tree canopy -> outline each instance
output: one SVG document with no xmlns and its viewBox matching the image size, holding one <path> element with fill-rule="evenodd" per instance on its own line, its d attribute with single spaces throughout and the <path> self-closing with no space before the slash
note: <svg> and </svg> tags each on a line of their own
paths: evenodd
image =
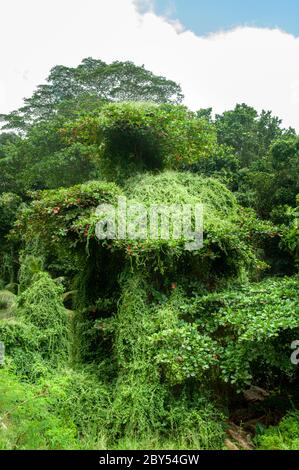
<svg viewBox="0 0 299 470">
<path fill-rule="evenodd" d="M 47 120 L 58 112 L 67 117 L 71 117 L 83 111 L 91 111 L 103 102 L 140 101 L 145 101 L 157 103 L 181 103 L 183 96 L 180 86 L 174 82 L 163 77 L 155 75 L 141 66 L 137 66 L 131 62 L 114 62 L 110 64 L 89 57 L 83 60 L 81 64 L 76 67 L 56 66 L 50 72 L 45 84 L 39 85 L 31 97 L 25 99 L 23 107 L 6 115 L 2 115 L 2 120 L 4 124 L 4 128 L 21 130 L 25 130 L 33 123 L 42 119 Z"/>
</svg>

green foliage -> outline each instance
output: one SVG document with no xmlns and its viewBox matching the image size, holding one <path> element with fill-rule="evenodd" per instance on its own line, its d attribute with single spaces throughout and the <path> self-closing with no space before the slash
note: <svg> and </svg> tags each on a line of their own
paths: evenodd
<svg viewBox="0 0 299 470">
<path fill-rule="evenodd" d="M 80 250 L 70 256 L 70 247 L 75 248 L 78 242 L 78 238 L 84 241 L 84 245 L 88 239 L 90 224 L 89 218 L 94 212 L 97 206 L 102 203 L 115 203 L 117 196 L 121 194 L 118 187 L 112 183 L 99 182 L 95 181 L 82 185 L 78 185 L 69 189 L 63 188 L 58 190 L 37 192 L 32 195 L 35 198 L 31 206 L 23 209 L 11 235 L 18 240 L 21 232 L 24 240 L 30 245 L 32 239 L 38 239 L 40 247 L 40 253 L 37 255 L 44 255 L 50 252 L 53 257 L 53 250 L 57 257 L 61 259 L 66 259 L 66 263 L 74 270 L 77 264 L 82 262 Z M 83 249 L 84 256 L 86 256 L 85 247 Z"/>
<path fill-rule="evenodd" d="M 169 401 L 169 412 L 166 419 L 170 426 L 171 431 L 171 435 L 176 436 L 175 439 L 176 448 L 183 449 L 214 450 L 221 450 L 223 447 L 225 425 L 224 423 L 225 415 L 218 410 L 210 396 L 206 396 L 203 389 L 194 390 L 191 395 L 187 388 L 180 394 Z M 172 442 L 168 440 L 168 445 L 167 447 L 167 437 L 165 448 L 171 448 Z"/>
<path fill-rule="evenodd" d="M 189 379 L 193 379 L 203 381 L 208 370 L 218 362 L 216 352 L 219 348 L 217 344 L 211 337 L 206 334 L 199 334 L 198 329 L 196 324 L 192 324 L 180 319 L 179 311 L 170 305 L 160 308 L 157 313 L 155 329 L 157 331 L 150 336 L 150 340 L 157 352 L 155 355 L 155 361 L 161 369 L 166 381 L 171 385 L 175 385 L 183 383 Z"/>
<path fill-rule="evenodd" d="M 19 293 L 20 293 L 27 289 L 32 283 L 36 277 L 36 275 L 44 270 L 44 260 L 42 256 L 38 256 L 30 254 L 24 254 L 20 256 L 20 266 L 18 278 L 19 284 L 18 283 Z"/>
<path fill-rule="evenodd" d="M 283 246 L 286 246 L 293 256 L 294 256 L 296 265 L 299 266 L 299 222 L 298 224 L 299 216 L 299 195 L 297 195 L 297 206 L 295 209 L 289 208 L 288 213 L 291 217 L 291 222 L 289 226 L 284 233 L 284 237 L 282 241 Z"/>
<path fill-rule="evenodd" d="M 6 158 L 0 159 L 0 169 L 2 176 L 0 184 L 0 193 L 4 191 L 10 191 L 18 193 L 25 197 L 28 190 L 46 189 L 56 188 L 62 186 L 69 186 L 89 180 L 98 176 L 97 169 L 97 154 L 96 149 L 91 146 L 85 146 L 79 143 L 68 145 L 62 137 L 60 130 L 65 124 L 65 119 L 60 116 L 55 116 L 46 122 L 40 122 L 31 127 L 23 138 L 6 148 Z"/>
<path fill-rule="evenodd" d="M 0 197 L 0 220 L 1 224 L 0 229 L 0 236 L 8 232 L 8 231 L 12 226 L 16 216 L 16 213 L 21 202 L 20 197 L 15 194 L 11 193 L 3 193 Z"/>
<path fill-rule="evenodd" d="M 164 385 L 158 365 L 154 366 L 156 348 L 148 335 L 157 328 L 156 318 L 152 316 L 143 275 L 126 273 L 122 279 L 122 295 L 117 316 L 114 323 L 115 340 L 113 357 L 117 362 L 117 376 L 110 379 L 111 385 L 101 383 L 98 377 L 104 378 L 108 371 L 99 365 L 99 376 L 91 369 L 65 370 L 49 375 L 40 373 L 41 380 L 35 374 L 34 378 L 36 385 L 23 385 L 25 399 L 34 400 L 28 410 L 38 430 L 42 424 L 36 421 L 36 414 L 43 421 L 39 439 L 34 439 L 22 402 L 18 404 L 18 398 L 14 397 L 17 403 L 14 413 L 8 412 L 9 403 L 3 403 L 4 412 L 11 417 L 11 423 L 6 422 L 7 432 L 2 436 L 0 431 L 0 443 L 5 448 L 13 448 L 16 442 L 20 442 L 17 448 L 85 448 L 122 447 L 128 445 L 139 448 L 141 443 L 148 449 L 153 441 L 161 448 L 173 447 L 206 449 L 222 447 L 223 436 L 222 417 L 219 411 L 198 391 L 197 399 L 189 400 L 187 390 L 181 392 L 179 396 L 173 393 L 170 381 Z M 34 330 L 36 318 L 34 314 L 31 323 L 27 322 L 14 327 L 6 337 L 2 336 L 8 347 L 8 353 L 15 357 L 18 342 L 22 351 L 38 351 L 39 339 Z M 36 282 L 29 289 L 31 301 L 38 305 L 36 297 L 32 295 Z M 44 328 L 49 328 L 48 323 L 44 324 L 43 317 L 37 323 Z M 19 429 L 13 424 L 22 421 L 22 425 Z M 10 383 L 6 377 L 5 384 Z"/>
<path fill-rule="evenodd" d="M 292 412 L 285 416 L 278 426 L 273 426 L 269 428 L 263 433 L 257 437 L 256 441 L 259 449 L 262 450 L 299 450 L 299 414 L 297 410 L 296 412 Z"/>
<path fill-rule="evenodd" d="M 213 293 L 195 300 L 191 311 L 197 324 L 202 326 L 205 319 L 205 326 L 199 328 L 209 332 L 218 343 L 219 374 L 222 380 L 240 386 L 258 383 L 277 385 L 286 377 L 295 377 L 296 371 L 290 360 L 290 346 L 294 337 L 298 337 L 299 331 L 298 276 L 287 278 L 271 278 L 260 283 L 247 285 L 227 292 Z"/>
<path fill-rule="evenodd" d="M 21 202 L 21 200 L 19 196 L 13 193 L 0 193 L 0 286 L 3 282 L 3 286 L 7 289 L 13 289 L 15 283 L 17 258 L 14 244 L 8 241 L 8 235 L 17 217 L 17 215 Z"/>
<path fill-rule="evenodd" d="M 38 387 L 32 385 L 20 383 L 14 375 L 4 370 L 0 370 L 0 386 L 1 390 L 0 401 L 0 450 L 6 450 L 19 449 L 23 450 L 34 449 L 38 450 L 45 449 L 56 449 L 77 448 L 76 435 L 76 429 L 70 419 L 65 416 L 62 418 L 57 416 L 50 411 L 46 388 Z"/>
<path fill-rule="evenodd" d="M 6 133 L 2 132 L 0 135 L 0 159 L 5 158 L 7 153 L 7 150 L 10 145 L 16 144 L 19 139 L 17 135 L 13 133 Z"/>
<path fill-rule="evenodd" d="M 37 346 L 38 342 L 36 337 L 37 329 L 32 325 L 26 323 L 20 319 L 11 318 L 7 319 L 1 319 L 0 324 L 0 334 L 1 340 L 5 345 L 6 351 L 8 355 L 20 347 L 23 351 L 27 351 L 34 350 Z"/>
<path fill-rule="evenodd" d="M 79 143 L 75 143 L 49 155 L 45 155 L 41 162 L 33 160 L 31 165 L 23 170 L 22 178 L 26 180 L 29 188 L 33 188 L 40 184 L 41 189 L 46 188 L 52 189 L 63 186 L 67 187 L 98 177 L 97 162 L 98 157 L 95 149 L 91 146 L 85 146 Z"/>
<path fill-rule="evenodd" d="M 200 118 L 183 106 L 157 105 L 146 103 L 122 103 L 120 104 L 108 104 L 102 107 L 98 115 L 93 117 L 88 116 L 66 128 L 65 133 L 68 142 L 78 141 L 85 145 L 97 145 L 99 149 L 101 174 L 110 179 L 122 180 L 133 173 L 147 170 L 159 170 L 165 167 L 168 168 L 179 167 L 186 163 L 190 164 L 196 162 L 201 158 L 208 158 L 216 148 L 216 135 L 211 125 L 204 119 Z"/>
<path fill-rule="evenodd" d="M 191 278 L 200 278 L 203 282 L 216 283 L 220 279 L 246 276 L 249 270 L 264 269 L 265 267 L 257 258 L 257 248 L 262 238 L 271 236 L 275 230 L 271 224 L 261 223 L 253 213 L 243 211 L 238 205 L 233 194 L 224 187 L 219 181 L 186 172 L 164 172 L 156 176 L 150 175 L 140 175 L 128 181 L 125 190 L 131 201 L 144 204 L 148 209 L 151 204 L 168 204 L 172 205 L 181 204 L 189 204 L 194 208 L 196 204 L 203 204 L 204 229 L 204 245 L 202 249 L 193 251 L 188 254 L 185 249 L 185 243 L 182 239 L 154 240 L 149 237 L 146 241 L 126 240 L 125 242 L 131 249 L 127 252 L 131 258 L 154 268 L 163 274 L 169 270 L 173 279 L 178 275 L 182 268 L 185 273 L 189 269 Z M 185 267 L 180 267 L 180 260 Z"/>
<path fill-rule="evenodd" d="M 164 315 L 165 310 L 159 310 L 157 315 L 148 302 L 147 285 L 145 277 L 140 273 L 130 274 L 123 274 L 122 283 L 122 297 L 115 324 L 115 353 L 118 363 L 118 377 L 116 382 L 114 398 L 109 415 L 113 432 L 112 436 L 131 441 L 144 442 L 149 439 L 155 439 L 155 436 L 160 435 L 160 441 L 165 445 L 169 440 L 169 436 L 173 436 L 178 446 L 203 449 L 221 447 L 223 439 L 223 429 L 220 422 L 220 413 L 211 403 L 208 405 L 205 397 L 199 393 L 197 399 L 187 398 L 185 389 L 178 397 L 173 393 L 172 386 L 175 380 L 168 376 L 163 376 L 161 369 L 160 351 L 157 346 L 156 330 L 168 331 L 176 319 L 175 314 Z"/>
<path fill-rule="evenodd" d="M 39 332 L 38 338 L 39 344 L 39 348 L 43 356 L 51 358 L 56 355 L 64 357 L 67 350 L 68 341 L 67 314 L 62 302 L 62 298 L 63 288 L 53 281 L 47 273 L 39 273 L 30 287 L 22 293 L 18 300 L 19 310 L 19 316 L 29 323 L 36 327 Z"/>
<path fill-rule="evenodd" d="M 294 206 L 296 196 L 299 192 L 298 167 L 299 160 L 298 145 L 298 138 L 294 136 L 286 136 L 274 142 L 265 158 L 259 160 L 253 164 L 240 175 L 239 188 L 240 193 L 239 200 L 245 204 L 254 207 L 263 218 L 271 218 L 275 221 L 277 217 L 277 209 L 287 205 Z"/>
<path fill-rule="evenodd" d="M 145 436 L 155 430 L 159 431 L 162 425 L 163 405 L 165 392 L 159 381 L 159 372 L 152 367 L 151 358 L 151 351 L 148 345 L 148 326 L 150 326 L 149 313 L 146 300 L 146 292 L 139 274 L 126 276 L 123 281 L 123 292 L 116 322 L 115 343 L 115 351 L 119 372 L 115 392 L 114 400 L 111 409 L 111 421 L 116 437 L 124 434 L 128 437 L 137 437 Z"/>
<path fill-rule="evenodd" d="M 69 331 L 67 314 L 62 302 L 62 295 L 63 289 L 53 281 L 47 273 L 41 272 L 35 276 L 30 287 L 21 294 L 17 299 L 18 305 L 15 318 L 11 318 L 0 320 L 0 339 L 5 345 L 7 354 L 12 360 L 16 374 L 27 377 L 31 380 L 45 374 L 47 367 L 56 366 L 62 361 L 67 360 L 68 349 Z"/>
<path fill-rule="evenodd" d="M 11 292 L 7 290 L 4 290 L 0 291 L 0 319 L 7 318 L 8 318 L 14 315 L 16 307 L 16 296 Z"/>
<path fill-rule="evenodd" d="M 272 142 L 282 136 L 284 131 L 280 128 L 281 122 L 277 117 L 273 117 L 271 112 L 262 111 L 259 116 L 255 109 L 244 104 L 237 104 L 234 110 L 226 111 L 221 115 L 217 115 L 215 121 L 217 130 L 218 140 L 220 144 L 224 144 L 234 149 L 240 161 L 241 167 L 248 167 L 254 161 L 265 156 L 270 148 Z M 290 129 L 288 132 L 293 133 Z"/>
<path fill-rule="evenodd" d="M 239 176 L 240 162 L 237 155 L 233 152 L 231 148 L 220 144 L 213 154 L 208 158 L 203 158 L 193 165 L 185 167 L 189 170 L 195 173 L 219 179 L 223 183 L 232 191 L 236 191 L 238 188 Z"/>
<path fill-rule="evenodd" d="M 46 84 L 40 85 L 30 98 L 25 99 L 25 103 L 23 107 L 6 115 L 2 115 L 2 119 L 5 123 L 4 128 L 22 130 L 27 129 L 29 125 L 36 121 L 48 119 L 58 112 L 67 116 L 71 117 L 83 111 L 92 111 L 95 105 L 100 106 L 102 102 L 113 101 L 146 101 L 158 103 L 180 103 L 183 98 L 181 87 L 171 80 L 155 75 L 143 67 L 139 67 L 130 62 L 114 62 L 110 64 L 89 57 L 83 60 L 81 64 L 75 68 L 66 67 L 61 65 L 54 67 L 51 71 Z"/>
<path fill-rule="evenodd" d="M 297 370 L 291 362 L 291 343 L 299 336 L 298 274 L 298 199 L 298 138 L 293 130 L 282 129 L 280 120 L 267 111 L 260 113 L 244 104 L 213 118 L 212 108 L 202 109 L 195 113 L 180 105 L 182 94 L 179 86 L 129 62 L 110 64 L 89 58 L 74 69 L 58 65 L 22 108 L 2 117 L 6 127 L 18 130 L 20 134 L 0 134 L 0 339 L 6 347 L 5 365 L 0 368 L 0 449 L 7 449 L 160 449 L 223 449 L 225 422 L 248 386 L 261 386 L 269 391 L 295 394 L 298 383 Z M 147 238 L 138 241 L 130 232 L 122 239 L 98 240 L 94 229 L 101 216 L 95 210 L 100 204 L 117 205 L 119 196 L 127 197 L 127 206 L 135 202 L 148 210 L 153 206 L 168 205 L 161 216 L 169 218 L 172 206 L 203 204 L 203 247 L 187 251 L 185 236 L 174 236 L 177 221 L 170 221 L 170 237 L 162 236 L 161 224 L 156 237 L 147 233 Z M 298 448 L 298 418 L 296 410 L 275 427 L 259 434 L 256 441 L 260 448 Z M 129 225 L 137 222 L 130 210 L 127 215 Z M 117 228 L 121 221 L 117 212 L 115 222 Z"/>
<path fill-rule="evenodd" d="M 164 201 L 165 204 L 172 204 L 179 203 L 184 204 L 201 203 L 207 206 L 206 213 L 208 220 L 207 224 L 209 225 L 214 216 L 221 215 L 233 220 L 237 215 L 238 206 L 234 195 L 219 182 L 211 178 L 202 177 L 188 172 L 182 172 L 168 171 L 155 175 L 147 174 L 138 176 L 129 180 L 125 187 L 126 193 L 131 196 L 132 200 L 140 201 L 148 206 L 151 204 L 160 204 Z"/>
<path fill-rule="evenodd" d="M 180 397 L 169 402 L 169 411 L 165 416 L 165 435 L 161 435 L 156 429 L 143 436 L 129 434 L 116 440 L 113 434 L 113 425 L 110 421 L 111 393 L 101 382 L 95 373 L 85 368 L 76 370 L 65 369 L 49 375 L 33 384 L 21 382 L 7 369 L 0 370 L 0 384 L 2 393 L 0 399 L 0 449 L 59 449 L 153 449 L 220 449 L 223 444 L 223 427 L 221 423 L 222 416 L 205 397 L 198 395 L 193 402 L 185 391 Z"/>
<path fill-rule="evenodd" d="M 77 441 L 74 447 L 85 448 L 102 448 L 107 445 L 110 430 L 107 424 L 107 415 L 111 406 L 111 390 L 103 383 L 100 375 L 95 370 L 85 367 L 86 368 L 68 369 L 62 369 L 57 371 L 54 375 L 50 375 L 44 378 L 41 382 L 42 387 L 48 389 L 48 397 L 50 408 L 54 414 L 65 422 L 70 422 L 74 428 Z M 70 445 L 64 448 L 75 448 Z"/>
<path fill-rule="evenodd" d="M 164 172 L 158 175 L 140 175 L 129 180 L 122 192 L 116 185 L 109 183 L 94 182 L 57 191 L 46 191 L 34 194 L 35 201 L 21 213 L 13 231 L 17 234 L 22 233 L 23 240 L 28 244 L 32 238 L 39 240 L 41 253 L 49 259 L 55 257 L 60 267 L 59 272 L 55 271 L 57 275 L 66 275 L 78 273 L 92 265 L 90 261 L 85 262 L 86 248 L 94 261 L 91 276 L 97 276 L 96 271 L 100 271 L 108 284 L 110 278 L 115 280 L 115 271 L 109 271 L 108 267 L 111 262 L 111 269 L 122 267 L 117 259 L 131 264 L 147 266 L 148 270 L 163 273 L 172 271 L 174 277 L 179 275 L 184 263 L 189 266 L 190 274 L 204 282 L 216 283 L 222 279 L 246 275 L 248 269 L 253 271 L 264 269 L 266 265 L 258 258 L 258 249 L 262 239 L 272 236 L 276 229 L 269 224 L 259 222 L 253 213 L 243 212 L 230 192 L 217 180 L 204 178 L 190 173 Z M 144 240 L 131 239 L 129 234 L 124 240 L 98 241 L 95 237 L 95 224 L 99 220 L 95 213 L 95 208 L 101 203 L 116 204 L 119 195 L 128 195 L 128 203 L 142 203 L 148 209 L 151 204 L 190 204 L 193 208 L 200 203 L 204 205 L 204 245 L 203 249 L 188 253 L 185 249 L 186 239 L 171 237 L 167 240 L 148 237 Z M 102 269 L 103 257 L 107 266 L 106 271 Z M 53 261 L 45 264 L 54 267 Z"/>
<path fill-rule="evenodd" d="M 16 375 L 28 379 L 33 382 L 43 375 L 47 372 L 47 365 L 45 362 L 39 349 L 40 343 L 40 332 L 33 324 L 27 323 L 22 319 L 9 318 L 0 320 L 0 339 L 5 345 L 6 356 L 5 360 L 9 362 L 10 366 Z"/>
<path fill-rule="evenodd" d="M 145 374 L 154 385 L 153 364 L 157 366 L 166 387 L 171 387 L 198 381 L 206 386 L 217 383 L 225 389 L 224 384 L 229 383 L 239 391 L 249 385 L 259 384 L 278 387 L 286 378 L 290 379 L 296 377 L 296 370 L 290 360 L 290 345 L 299 333 L 298 277 L 278 279 L 270 279 L 262 282 L 215 293 L 189 297 L 177 287 L 167 301 L 163 300 L 161 304 L 141 307 L 133 293 L 138 292 L 136 287 L 132 289 L 126 288 L 126 297 L 134 299 L 134 317 L 139 319 L 136 325 L 136 336 L 129 334 L 127 327 L 117 318 L 116 327 L 120 326 L 123 340 L 121 352 L 123 359 L 129 362 L 130 368 L 134 360 L 141 360 L 141 354 L 137 352 L 141 345 L 144 356 L 142 363 L 142 371 L 146 369 L 146 359 L 151 365 L 151 370 Z M 125 320 L 129 322 L 132 333 L 132 324 L 131 309 L 126 310 Z M 139 317 L 147 311 L 146 317 Z M 134 384 L 138 380 L 135 373 Z M 131 349 L 135 351 L 131 358 Z M 262 369 L 256 366 L 262 364 Z M 116 357 L 120 357 L 119 350 Z M 146 330 L 146 335 L 141 332 Z"/>
</svg>

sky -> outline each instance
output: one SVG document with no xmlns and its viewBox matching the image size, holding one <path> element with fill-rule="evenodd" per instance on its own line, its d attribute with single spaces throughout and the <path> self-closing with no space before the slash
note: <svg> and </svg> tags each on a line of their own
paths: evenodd
<svg viewBox="0 0 299 470">
<path fill-rule="evenodd" d="M 242 25 L 258 27 L 279 28 L 292 34 L 299 35 L 299 0 L 208 0 L 154 0 L 154 9 L 157 13 L 166 15 L 174 19 L 178 18 L 184 26 L 199 35 L 207 34 L 221 30 L 228 30 Z"/>
<path fill-rule="evenodd" d="M 283 119 L 283 125 L 295 127 L 299 133 L 299 24 L 298 20 L 299 7 L 295 1 L 255 0 L 240 1 L 236 0 L 26 0 L 0 0 L 0 113 L 6 113 L 21 106 L 23 98 L 30 96 L 38 84 L 43 83 L 51 68 L 56 65 L 77 66 L 83 58 L 91 56 L 109 62 L 116 60 L 130 60 L 158 74 L 174 80 L 181 84 L 185 97 L 185 104 L 194 110 L 211 106 L 217 114 L 233 108 L 236 103 L 246 103 L 259 110 L 268 109 Z"/>
</svg>

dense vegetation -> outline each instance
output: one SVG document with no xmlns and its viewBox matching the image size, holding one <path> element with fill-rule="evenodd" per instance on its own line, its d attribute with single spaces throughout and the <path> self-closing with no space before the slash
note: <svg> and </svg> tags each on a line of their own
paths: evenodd
<svg viewBox="0 0 299 470">
<path fill-rule="evenodd" d="M 178 85 L 131 63 L 108 64 L 89 58 L 76 68 L 54 67 L 46 84 L 39 87 L 20 109 L 1 117 L 3 125 L 0 142 L 0 340 L 6 347 L 5 363 L 0 368 L 0 449 L 134 449 L 138 448 L 223 449 L 228 448 L 299 449 L 298 367 L 291 362 L 291 343 L 299 339 L 298 265 L 299 261 L 298 219 L 299 207 L 299 138 L 293 129 L 283 129 L 280 120 L 267 111 L 260 113 L 244 104 L 215 117 L 210 108 L 192 112 L 181 104 L 184 95 Z M 204 204 L 204 246 L 193 251 L 186 250 L 182 239 L 147 238 L 141 241 L 127 235 L 121 239 L 99 240 L 95 234 L 97 219 L 95 209 L 100 204 L 116 204 L 120 196 L 148 207 L 152 204 Z"/>
</svg>

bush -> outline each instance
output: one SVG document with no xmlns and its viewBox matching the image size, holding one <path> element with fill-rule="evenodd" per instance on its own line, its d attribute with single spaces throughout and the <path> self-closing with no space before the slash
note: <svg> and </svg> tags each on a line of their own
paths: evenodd
<svg viewBox="0 0 299 470">
<path fill-rule="evenodd" d="M 47 367 L 55 367 L 60 363 L 67 360 L 68 356 L 69 338 L 69 328 L 67 314 L 62 301 L 62 287 L 55 283 L 48 274 L 44 272 L 39 272 L 34 278 L 31 286 L 26 290 L 17 298 L 18 306 L 15 318 L 0 320 L 0 339 L 5 345 L 7 355 L 13 360 L 13 366 L 17 374 L 28 378 L 32 381 L 45 374 Z"/>
<path fill-rule="evenodd" d="M 289 414 L 284 417 L 278 426 L 273 426 L 269 428 L 263 433 L 257 437 L 256 441 L 259 449 L 262 450 L 299 450 L 299 411 L 289 413 Z"/>
<path fill-rule="evenodd" d="M 40 272 L 36 277 L 33 283 L 18 299 L 19 311 L 19 315 L 27 324 L 31 324 L 39 330 L 38 338 L 39 350 L 44 358 L 52 359 L 59 356 L 65 359 L 68 348 L 68 323 L 67 314 L 63 304 L 62 298 L 63 288 L 52 280 L 50 276 L 44 272 Z"/>
<path fill-rule="evenodd" d="M 0 400 L 0 450 L 10 450 L 17 449 L 22 450 L 57 449 L 78 448 L 76 437 L 76 429 L 72 421 L 64 415 L 63 419 L 54 414 L 51 410 L 47 390 L 41 387 L 19 382 L 15 376 L 5 370 L 0 370 L 0 387 L 1 391 Z"/>
<path fill-rule="evenodd" d="M 97 116 L 88 116 L 75 123 L 73 123 L 62 131 L 68 143 L 78 141 L 85 145 L 98 146 L 100 157 L 100 173 L 109 180 L 122 182 L 134 172 L 160 170 L 164 168 L 178 168 L 185 164 L 194 163 L 203 158 L 209 158 L 217 147 L 215 130 L 207 120 L 201 118 L 183 106 L 174 106 L 166 104 L 158 105 L 150 103 L 126 103 L 111 103 L 103 106 Z"/>
</svg>

